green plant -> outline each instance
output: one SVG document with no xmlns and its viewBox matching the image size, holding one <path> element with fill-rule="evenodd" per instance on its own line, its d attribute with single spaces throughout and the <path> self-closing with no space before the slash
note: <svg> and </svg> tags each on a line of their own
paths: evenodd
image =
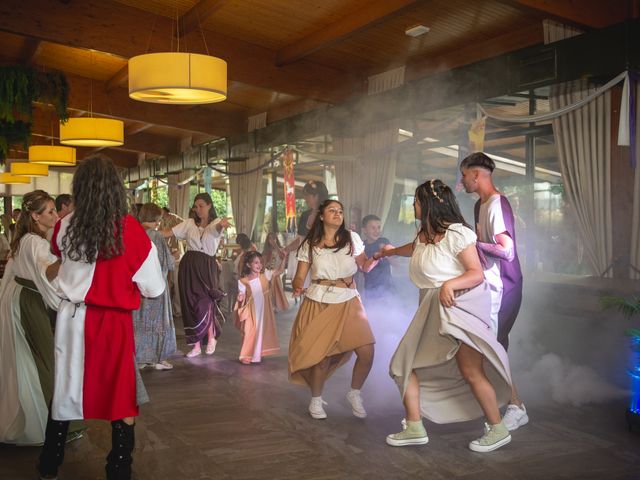
<svg viewBox="0 0 640 480">
<path fill-rule="evenodd" d="M 65 122 L 68 118 L 67 108 L 68 104 L 69 87 L 65 75 L 60 72 L 42 72 L 26 66 L 15 65 L 0 67 L 0 159 L 5 158 L 11 145 L 21 144 L 26 147 L 31 136 L 31 122 L 33 110 L 33 102 L 37 101 L 53 105 L 60 120 Z"/>
<path fill-rule="evenodd" d="M 617 310 L 628 319 L 631 319 L 636 316 L 640 316 L 640 296 L 635 296 L 627 298 L 619 296 L 606 296 L 601 299 L 601 304 L 604 309 L 613 309 Z M 634 327 L 627 329 L 626 334 L 636 339 L 640 339 L 640 327 Z M 636 351 L 640 351 L 640 343 L 635 342 L 632 346 Z"/>
</svg>

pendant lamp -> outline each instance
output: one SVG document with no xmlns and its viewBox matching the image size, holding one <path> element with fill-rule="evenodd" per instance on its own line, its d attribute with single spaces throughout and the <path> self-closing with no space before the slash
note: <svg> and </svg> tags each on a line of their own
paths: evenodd
<svg viewBox="0 0 640 480">
<path fill-rule="evenodd" d="M 208 55 L 180 52 L 165 52 L 140 55 L 130 59 L 128 63 L 129 95 L 131 99 L 152 103 L 177 104 L 201 104 L 221 102 L 227 99 L 227 63 L 222 59 Z"/>
<path fill-rule="evenodd" d="M 76 162 L 76 149 L 72 147 L 48 145 L 36 145 L 29 147 L 29 162 L 33 164 L 56 166 L 75 166 Z"/>
<path fill-rule="evenodd" d="M 29 162 L 13 162 L 10 167 L 10 173 L 17 176 L 38 177 L 46 177 L 49 173 L 49 169 L 48 165 L 33 164 Z"/>
<path fill-rule="evenodd" d="M 64 145 L 99 147 L 111 147 L 124 145 L 124 125 L 122 121 L 112 119 L 88 117 L 77 117 L 68 119 L 66 123 L 60 123 L 60 143 Z"/>
<path fill-rule="evenodd" d="M 0 184 L 31 184 L 31 178 L 23 176 L 15 176 L 8 172 L 2 172 L 0 175 Z"/>
</svg>

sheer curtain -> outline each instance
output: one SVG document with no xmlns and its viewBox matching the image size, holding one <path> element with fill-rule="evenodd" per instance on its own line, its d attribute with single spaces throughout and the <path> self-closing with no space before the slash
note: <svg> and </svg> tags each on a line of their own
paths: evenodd
<svg viewBox="0 0 640 480">
<path fill-rule="evenodd" d="M 630 268 L 630 278 L 640 280 L 640 161 L 638 161 L 640 158 L 640 133 L 640 83 L 636 87 L 636 93 L 635 97 L 636 105 L 636 120 L 635 124 L 636 134 L 636 160 L 634 180 L 633 213 L 632 221 L 630 263 L 634 268 Z"/>
<path fill-rule="evenodd" d="M 245 233 L 251 238 L 253 233 L 259 202 L 263 192 L 262 183 L 262 169 L 258 167 L 269 158 L 268 155 L 255 154 L 243 162 L 233 162 L 229 164 L 229 169 L 230 173 L 235 173 L 250 172 L 242 175 L 230 175 L 229 178 L 233 217 L 237 233 Z"/>
<path fill-rule="evenodd" d="M 611 181 L 610 174 L 611 150 L 611 95 L 608 91 L 586 105 L 552 121 L 558 156 L 568 201 L 575 216 L 578 231 L 591 267 L 595 274 L 600 274 L 606 270 L 612 259 Z M 550 93 L 550 108 L 554 110 L 570 104 L 590 94 L 595 88 L 584 80 L 553 86 Z M 544 21 L 545 44 L 574 36 L 582 32 L 556 22 Z M 612 276 L 613 271 L 608 271 L 607 276 Z"/>
<path fill-rule="evenodd" d="M 188 218 L 189 210 L 191 206 L 190 201 L 189 183 L 182 185 L 177 185 L 177 183 L 185 180 L 194 174 L 189 171 L 185 171 L 178 174 L 172 174 L 168 175 L 168 187 L 169 207 L 170 211 L 184 219 Z"/>
<path fill-rule="evenodd" d="M 337 153 L 354 156 L 350 158 L 336 162 L 335 166 L 338 195 L 348 214 L 353 207 L 358 208 L 363 216 L 373 214 L 381 218 L 383 225 L 388 214 L 393 190 L 396 168 L 396 152 L 390 149 L 397 144 L 398 130 L 397 122 L 393 121 L 385 125 L 373 128 L 361 138 L 339 138 L 334 141 L 334 148 Z M 377 152 L 370 157 L 366 156 L 366 152 Z M 357 219 L 347 219 L 349 223 Z M 383 152 L 388 148 L 390 152 Z"/>
<path fill-rule="evenodd" d="M 394 148 L 398 141 L 399 124 L 397 120 L 391 120 L 368 128 L 362 137 L 354 138 L 335 138 L 334 149 L 336 153 L 355 156 L 335 163 L 338 195 L 348 215 L 354 208 L 358 209 L 363 217 L 369 214 L 377 215 L 384 224 L 389 211 L 394 186 L 397 155 Z M 403 85 L 405 77 L 405 65 L 368 77 L 368 95 L 376 95 Z M 346 218 L 348 224 L 362 219 Z"/>
</svg>

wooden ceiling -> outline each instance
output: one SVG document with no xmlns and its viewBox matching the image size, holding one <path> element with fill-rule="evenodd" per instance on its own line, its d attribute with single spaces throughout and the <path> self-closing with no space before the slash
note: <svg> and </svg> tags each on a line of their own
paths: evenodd
<svg viewBox="0 0 640 480">
<path fill-rule="evenodd" d="M 266 111 L 268 123 L 364 94 L 368 76 L 405 64 L 407 81 L 542 42 L 542 19 L 552 18 L 588 29 L 618 23 L 637 13 L 629 9 L 639 3 L 635 0 L 581 0 L 327 0 L 1 0 L 0 5 L 0 63 L 18 63 L 65 71 L 71 87 L 69 105 L 72 116 L 86 115 L 92 103 L 94 115 L 124 119 L 126 135 L 124 147 L 104 150 L 123 166 L 135 166 L 141 158 L 177 153 L 190 145 L 247 131 L 248 117 Z M 127 59 L 148 52 L 176 50 L 179 41 L 181 51 L 211 53 L 228 61 L 229 94 L 226 103 L 198 106 L 172 106 L 141 103 L 129 99 L 127 89 Z M 39 104 L 34 118 L 34 143 L 45 143 L 58 136 L 57 122 L 49 106 Z M 416 39 L 405 35 L 404 30 L 417 24 L 427 25 L 431 32 Z M 25 152 L 16 150 L 10 156 L 25 156 Z"/>
</svg>

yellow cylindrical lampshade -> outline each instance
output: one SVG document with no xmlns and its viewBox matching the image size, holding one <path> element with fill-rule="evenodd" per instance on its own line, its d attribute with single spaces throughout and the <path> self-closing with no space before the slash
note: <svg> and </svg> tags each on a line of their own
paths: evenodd
<svg viewBox="0 0 640 480">
<path fill-rule="evenodd" d="M 17 162 L 11 164 L 10 169 L 10 173 L 14 175 L 32 177 L 46 177 L 49 173 L 49 169 L 48 165 L 33 164 L 29 162 Z"/>
<path fill-rule="evenodd" d="M 23 176 L 15 176 L 8 172 L 2 172 L 0 175 L 0 184 L 31 184 L 31 178 Z"/>
<path fill-rule="evenodd" d="M 130 58 L 128 64 L 129 96 L 136 100 L 153 103 L 182 104 L 201 104 L 219 102 L 227 99 L 227 63 L 222 59 L 207 55 L 179 52 L 166 52 L 141 55 Z"/>
<path fill-rule="evenodd" d="M 75 118 L 71 118 L 65 123 L 60 122 L 60 143 L 64 145 L 84 146 L 97 147 L 101 146 L 110 147 L 123 145 L 124 141 L 124 126 L 122 121 L 113 119 L 86 117 L 79 117 Z"/>
<path fill-rule="evenodd" d="M 74 166 L 76 163 L 76 148 L 71 147 L 48 145 L 36 145 L 29 147 L 29 162 L 35 164 L 59 166 Z"/>
</svg>

